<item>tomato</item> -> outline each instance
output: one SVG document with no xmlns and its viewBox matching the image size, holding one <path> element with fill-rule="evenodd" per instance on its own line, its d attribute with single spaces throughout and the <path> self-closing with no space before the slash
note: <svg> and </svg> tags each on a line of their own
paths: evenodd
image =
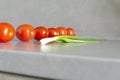
<svg viewBox="0 0 120 80">
<path fill-rule="evenodd" d="M 65 35 L 67 35 L 67 33 L 66 29 L 62 26 L 61 26 L 57 28 L 57 32 L 58 31 L 60 36 Z"/>
<path fill-rule="evenodd" d="M 1 22 L 0 25 L 0 42 L 6 42 L 10 41 L 14 38 L 15 34 L 15 30 L 13 26 L 10 24 L 6 22 Z"/>
<path fill-rule="evenodd" d="M 49 35 L 48 36 L 48 37 L 52 37 L 59 36 L 59 34 L 56 28 L 48 28 Z"/>
<path fill-rule="evenodd" d="M 16 30 L 16 37 L 20 40 L 24 41 L 28 41 L 34 38 L 35 36 L 35 31 L 33 26 L 29 24 L 23 24 L 19 26 L 18 27 Z"/>
<path fill-rule="evenodd" d="M 47 27 L 41 26 L 37 27 L 35 29 L 36 35 L 35 33 L 35 38 L 36 40 L 40 40 L 40 39 L 48 37 L 48 30 L 45 28 Z"/>
<path fill-rule="evenodd" d="M 71 36 L 75 36 L 76 34 L 74 29 L 72 28 L 67 28 L 66 31 L 67 31 L 67 35 Z"/>
</svg>

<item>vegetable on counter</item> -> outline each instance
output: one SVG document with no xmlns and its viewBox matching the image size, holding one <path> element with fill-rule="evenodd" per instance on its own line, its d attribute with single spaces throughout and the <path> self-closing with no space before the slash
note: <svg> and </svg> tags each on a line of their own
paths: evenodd
<svg viewBox="0 0 120 80">
<path fill-rule="evenodd" d="M 66 29 L 67 35 L 71 36 L 75 36 L 76 34 L 74 29 L 72 28 L 68 28 Z"/>
<path fill-rule="evenodd" d="M 7 42 L 13 40 L 13 39 L 15 35 L 15 31 L 14 27 L 10 24 L 6 22 L 1 22 L 0 25 L 0 42 Z"/>
<path fill-rule="evenodd" d="M 48 28 L 49 36 L 45 38 L 40 39 L 40 41 L 41 45 L 45 45 L 52 42 L 59 42 L 72 43 L 87 43 L 85 44 L 92 43 L 96 43 L 101 41 L 96 39 L 83 38 L 76 36 L 76 33 L 74 29 L 72 28 L 65 28 L 64 26 L 60 26 L 56 28 Z"/>
<path fill-rule="evenodd" d="M 36 27 L 35 30 L 35 39 L 38 40 L 42 39 L 43 38 L 47 38 L 49 34 L 47 28 L 44 26 L 38 26 L 40 27 Z"/>
<path fill-rule="evenodd" d="M 6 22 L 1 22 L 0 25 L 0 42 L 7 42 L 13 40 L 15 35 L 16 35 L 17 38 L 22 41 L 29 41 L 34 39 L 40 41 L 41 45 L 44 45 L 51 42 L 59 42 L 74 43 L 93 43 L 100 42 L 100 40 L 95 39 L 83 38 L 76 36 L 76 32 L 75 32 L 74 28 L 69 27 L 67 28 L 63 27 L 65 26 L 61 26 L 54 28 L 56 27 L 50 27 L 48 28 L 44 26 L 39 26 L 35 28 L 35 27 L 29 24 L 22 24 L 17 27 L 15 31 L 14 27 L 12 25 Z"/>
<path fill-rule="evenodd" d="M 65 27 L 64 26 L 61 26 L 57 27 L 57 30 L 59 34 L 59 36 L 66 35 L 67 35 L 67 32 Z"/>
<path fill-rule="evenodd" d="M 35 36 L 35 31 L 33 26 L 29 24 L 23 24 L 19 26 L 18 26 L 16 30 L 16 36 L 19 40 L 23 41 L 27 41 L 32 40 Z"/>
<path fill-rule="evenodd" d="M 41 45 L 45 45 L 51 42 L 60 42 L 73 43 L 86 43 L 84 44 L 97 43 L 101 41 L 101 40 L 96 39 L 82 38 L 81 38 L 77 36 L 58 36 L 54 37 L 44 38 L 40 40 Z"/>
<path fill-rule="evenodd" d="M 59 36 L 59 33 L 56 28 L 50 27 L 52 28 L 48 28 L 48 34 L 49 32 L 48 37 L 52 37 Z"/>
</svg>

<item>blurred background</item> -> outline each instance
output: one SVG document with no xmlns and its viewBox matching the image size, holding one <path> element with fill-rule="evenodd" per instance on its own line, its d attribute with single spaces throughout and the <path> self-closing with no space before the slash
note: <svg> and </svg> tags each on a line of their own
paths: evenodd
<svg viewBox="0 0 120 80">
<path fill-rule="evenodd" d="M 0 22 L 7 21 L 5 22 L 9 22 L 15 27 L 16 27 L 21 24 L 26 23 L 31 24 L 36 27 L 40 25 L 43 25 L 47 27 L 57 27 L 63 25 L 61 26 L 70 27 L 74 27 L 74 28 L 79 36 L 86 37 L 98 38 L 107 39 L 120 39 L 120 0 L 0 0 Z"/>
</svg>

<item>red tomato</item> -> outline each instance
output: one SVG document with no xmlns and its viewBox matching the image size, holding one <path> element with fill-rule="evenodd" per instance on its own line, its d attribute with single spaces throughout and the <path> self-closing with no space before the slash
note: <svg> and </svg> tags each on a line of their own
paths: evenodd
<svg viewBox="0 0 120 80">
<path fill-rule="evenodd" d="M 35 28 L 35 32 L 36 32 L 35 38 L 36 40 L 40 40 L 40 39 L 48 37 L 48 29 L 47 31 L 46 27 L 42 26 L 38 26 L 40 27 Z"/>
<path fill-rule="evenodd" d="M 56 28 L 48 28 L 49 35 L 48 36 L 48 37 L 52 37 L 59 36 L 59 34 Z"/>
<path fill-rule="evenodd" d="M 10 41 L 14 38 L 15 34 L 15 30 L 13 26 L 10 24 L 6 22 L 1 22 L 0 25 L 0 42 L 6 42 Z"/>
<path fill-rule="evenodd" d="M 23 24 L 19 26 L 18 27 L 16 30 L 16 34 L 17 38 L 23 41 L 28 41 L 34 38 L 35 36 L 35 31 L 32 25 L 28 24 Z"/>
<path fill-rule="evenodd" d="M 71 36 L 75 36 L 76 34 L 73 28 L 67 28 L 66 31 L 67 31 L 67 35 Z"/>
<path fill-rule="evenodd" d="M 61 26 L 57 28 L 57 30 L 60 36 L 65 35 L 67 35 L 67 33 L 66 29 L 62 26 Z"/>
</svg>

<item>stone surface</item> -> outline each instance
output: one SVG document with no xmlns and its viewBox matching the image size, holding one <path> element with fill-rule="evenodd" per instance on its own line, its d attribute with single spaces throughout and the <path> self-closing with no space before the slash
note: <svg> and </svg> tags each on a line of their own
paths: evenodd
<svg viewBox="0 0 120 80">
<path fill-rule="evenodd" d="M 120 41 L 118 40 L 111 40 L 107 41 L 103 41 L 99 43 L 93 44 L 83 44 L 77 43 L 79 44 L 71 43 L 55 44 L 51 44 L 43 46 L 42 46 L 35 41 L 31 42 L 23 42 L 15 41 L 8 43 L 1 43 L 0 50 L 0 71 L 22 74 L 32 76 L 47 78 L 52 79 L 74 80 L 119 80 L 120 78 L 119 73 L 120 75 L 120 53 L 119 55 L 120 49 Z M 24 44 L 24 48 L 23 46 Z M 11 47 L 12 45 L 12 49 Z"/>
<path fill-rule="evenodd" d="M 26 76 L 28 77 L 25 76 L 13 74 L 8 73 L 0 72 L 0 80 L 42 80 L 44 79 L 30 77 Z"/>
</svg>

